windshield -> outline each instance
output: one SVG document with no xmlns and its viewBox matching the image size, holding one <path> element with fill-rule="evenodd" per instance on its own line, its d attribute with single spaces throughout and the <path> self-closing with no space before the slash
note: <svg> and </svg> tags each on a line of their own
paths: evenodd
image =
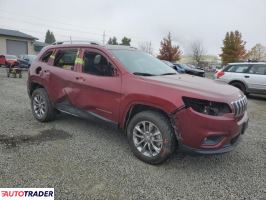
<svg viewBox="0 0 266 200">
<path fill-rule="evenodd" d="M 16 60 L 18 58 L 16 56 L 10 55 L 5 55 L 6 59 L 12 60 Z"/>
<path fill-rule="evenodd" d="M 176 71 L 163 62 L 149 54 L 141 51 L 125 50 L 119 50 L 115 49 L 117 50 L 111 50 L 111 51 L 115 57 L 119 59 L 128 71 L 134 74 L 139 75 L 160 75 L 177 74 Z"/>
</svg>

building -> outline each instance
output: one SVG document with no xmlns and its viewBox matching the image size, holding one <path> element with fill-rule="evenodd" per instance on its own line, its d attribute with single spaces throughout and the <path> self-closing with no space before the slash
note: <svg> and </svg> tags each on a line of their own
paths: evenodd
<svg viewBox="0 0 266 200">
<path fill-rule="evenodd" d="M 38 38 L 32 36 L 15 30 L 3 29 L 0 28 L 0 54 L 5 54 L 16 55 L 18 56 L 24 54 L 36 54 L 47 44 L 40 42 L 36 41 Z"/>
</svg>

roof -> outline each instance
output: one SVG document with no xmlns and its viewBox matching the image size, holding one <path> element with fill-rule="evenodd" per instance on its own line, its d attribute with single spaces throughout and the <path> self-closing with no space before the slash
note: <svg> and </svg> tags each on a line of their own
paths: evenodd
<svg viewBox="0 0 266 200">
<path fill-rule="evenodd" d="M 74 42 L 70 44 L 69 42 L 65 43 L 66 42 L 57 42 L 49 46 L 51 47 L 52 46 L 56 48 L 61 47 L 84 47 L 82 48 L 91 47 L 97 47 L 104 48 L 110 50 L 137 50 L 137 48 L 129 46 L 121 45 L 105 45 L 97 44 L 93 42 L 94 43 L 82 42 Z"/>
<path fill-rule="evenodd" d="M 31 39 L 32 40 L 39 39 L 37 38 L 32 36 L 21 32 L 16 30 L 2 29 L 0 27 L 0 35 L 15 37 L 23 38 L 27 39 Z"/>
<path fill-rule="evenodd" d="M 228 65 L 240 65 L 247 64 L 245 65 L 250 64 L 266 64 L 266 62 L 262 62 L 264 61 L 260 62 L 240 62 L 232 63 L 228 63 Z"/>
</svg>

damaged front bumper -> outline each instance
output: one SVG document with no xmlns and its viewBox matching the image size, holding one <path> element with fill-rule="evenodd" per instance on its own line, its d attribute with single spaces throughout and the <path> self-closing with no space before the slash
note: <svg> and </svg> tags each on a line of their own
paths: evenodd
<svg viewBox="0 0 266 200">
<path fill-rule="evenodd" d="M 202 154 L 216 154 L 225 153 L 231 151 L 238 145 L 241 140 L 241 136 L 246 130 L 248 126 L 248 116 L 246 111 L 241 117 L 237 118 L 233 115 L 219 116 L 212 116 L 199 113 L 190 108 L 185 108 L 175 113 L 174 117 L 175 130 L 180 150 L 188 152 L 192 152 Z"/>
</svg>

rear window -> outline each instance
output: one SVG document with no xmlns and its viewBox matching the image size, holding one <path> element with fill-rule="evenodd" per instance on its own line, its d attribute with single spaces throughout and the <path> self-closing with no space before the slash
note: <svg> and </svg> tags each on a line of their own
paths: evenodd
<svg viewBox="0 0 266 200">
<path fill-rule="evenodd" d="M 41 61 L 46 63 L 50 60 L 49 59 L 53 52 L 53 50 L 48 50 L 50 51 L 45 52 L 43 56 L 41 57 Z"/>
<path fill-rule="evenodd" d="M 224 71 L 227 72 L 242 73 L 247 73 L 250 67 L 249 65 L 228 65 L 230 66 L 226 67 Z"/>
<path fill-rule="evenodd" d="M 77 55 L 78 50 L 76 49 L 64 49 L 66 50 L 62 50 L 58 51 L 55 57 L 54 66 L 65 69 L 72 70 L 74 69 L 75 62 Z"/>
</svg>

